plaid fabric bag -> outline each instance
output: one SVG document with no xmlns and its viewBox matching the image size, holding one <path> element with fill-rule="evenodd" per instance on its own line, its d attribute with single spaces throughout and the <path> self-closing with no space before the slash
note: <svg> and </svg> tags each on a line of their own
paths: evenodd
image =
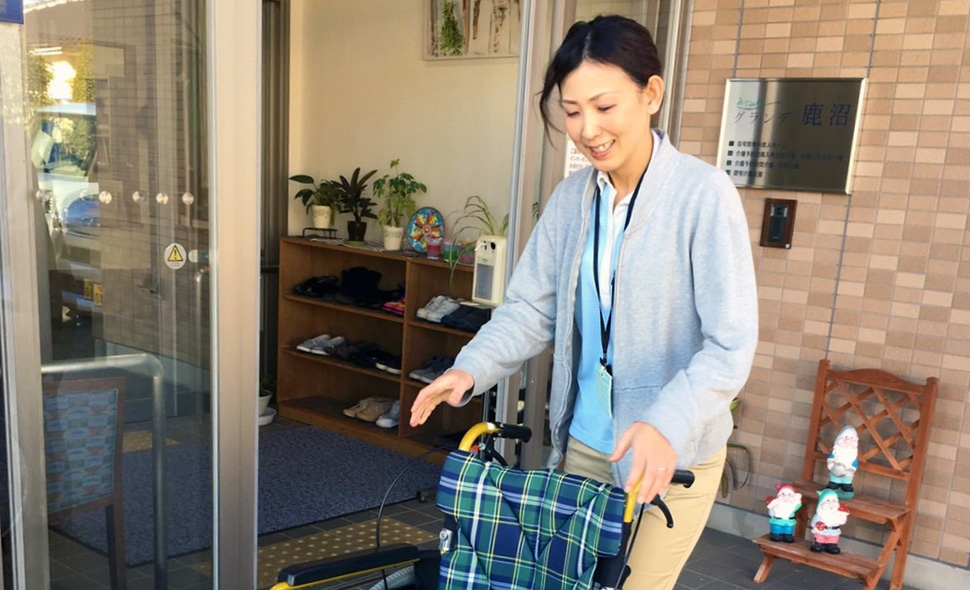
<svg viewBox="0 0 970 590">
<path fill-rule="evenodd" d="M 468 452 L 454 451 L 447 457 L 437 492 L 437 506 L 458 522 L 458 532 L 451 551 L 442 555 L 439 590 L 483 590 L 491 588 L 534 590 L 578 589 L 591 587 L 598 557 L 616 556 L 621 542 L 625 496 L 621 489 L 591 479 L 549 470 L 521 470 L 484 462 Z"/>
</svg>

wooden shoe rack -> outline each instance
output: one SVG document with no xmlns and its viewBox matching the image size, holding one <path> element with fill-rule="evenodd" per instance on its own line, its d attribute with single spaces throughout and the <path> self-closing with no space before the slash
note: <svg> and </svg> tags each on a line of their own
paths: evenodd
<svg viewBox="0 0 970 590">
<path fill-rule="evenodd" d="M 447 263 L 394 252 L 382 252 L 294 237 L 281 239 L 280 254 L 279 346 L 277 399 L 280 415 L 408 454 L 416 455 L 465 430 L 481 418 L 481 404 L 476 400 L 461 409 L 442 404 L 425 425 L 413 429 L 409 424 L 409 407 L 424 384 L 409 378 L 407 374 L 435 355 L 455 356 L 473 334 L 420 319 L 415 312 L 437 294 L 470 299 L 472 280 L 471 267 L 458 265 L 453 272 Z M 329 275 L 340 277 L 342 270 L 361 266 L 381 272 L 380 290 L 390 290 L 404 284 L 406 296 L 405 316 L 401 317 L 381 311 L 296 295 L 292 288 L 311 277 Z M 335 358 L 296 351 L 296 345 L 319 334 L 342 335 L 349 341 L 365 340 L 377 343 L 381 349 L 402 358 L 402 375 L 394 375 Z M 400 422 L 397 428 L 386 429 L 343 415 L 342 410 L 371 395 L 400 400 Z"/>
</svg>

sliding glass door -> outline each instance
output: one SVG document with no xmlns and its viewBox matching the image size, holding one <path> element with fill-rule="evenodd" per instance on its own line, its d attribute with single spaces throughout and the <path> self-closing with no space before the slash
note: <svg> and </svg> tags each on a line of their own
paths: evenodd
<svg viewBox="0 0 970 590">
<path fill-rule="evenodd" d="M 167 588 L 252 587 L 245 570 L 255 545 L 252 529 L 256 376 L 238 367 L 256 367 L 258 263 L 258 193 L 238 186 L 259 187 L 258 77 L 250 66 L 259 59 L 259 7 L 246 8 L 225 0 L 24 0 L 24 24 L 0 23 L 3 131 L 0 137 L 2 179 L 3 365 L 9 471 L 9 535 L 4 537 L 4 588 Z M 226 528 L 232 542 L 221 546 Z M 232 571 L 219 566 L 231 558 Z"/>
</svg>

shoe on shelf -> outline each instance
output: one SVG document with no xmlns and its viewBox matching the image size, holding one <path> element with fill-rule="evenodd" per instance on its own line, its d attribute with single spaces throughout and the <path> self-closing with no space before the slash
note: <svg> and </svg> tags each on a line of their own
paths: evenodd
<svg viewBox="0 0 970 590">
<path fill-rule="evenodd" d="M 392 405 L 390 410 L 386 413 L 382 415 L 377 419 L 376 424 L 378 427 L 385 428 L 392 428 L 397 426 L 399 422 L 399 414 L 400 408 L 399 401 L 395 400 Z"/>
<path fill-rule="evenodd" d="M 296 346 L 297 350 L 308 353 L 313 353 L 314 349 L 326 347 L 331 338 L 329 334 L 322 334 L 312 338 L 308 339 Z"/>
<path fill-rule="evenodd" d="M 441 295 L 437 295 L 432 298 L 424 307 L 419 308 L 416 312 L 417 317 L 421 319 L 428 319 L 428 314 L 439 306 L 442 300 L 446 298 L 445 296 Z"/>
<path fill-rule="evenodd" d="M 318 346 L 311 349 L 311 353 L 324 356 L 329 356 L 328 349 L 332 347 L 338 347 L 345 343 L 345 338 L 342 336 L 335 336 Z"/>
<path fill-rule="evenodd" d="M 364 409 L 357 413 L 356 418 L 366 422 L 374 423 L 383 415 L 391 411 L 394 401 L 388 398 L 378 397 L 374 397 Z"/>
<path fill-rule="evenodd" d="M 382 305 L 381 310 L 394 315 L 403 317 L 405 312 L 405 300 L 403 297 L 387 302 Z"/>
<path fill-rule="evenodd" d="M 437 323 L 442 323 L 442 318 L 452 313 L 463 306 L 457 300 L 450 297 L 444 297 L 436 308 L 428 313 L 426 319 L 429 321 Z"/>
<path fill-rule="evenodd" d="M 361 400 L 355 405 L 349 408 L 345 408 L 342 412 L 346 416 L 354 418 L 358 417 L 359 413 L 369 406 L 373 401 L 379 398 L 372 397 L 368 397 Z"/>
<path fill-rule="evenodd" d="M 381 351 L 374 355 L 375 357 L 375 367 L 379 370 L 386 372 L 393 375 L 399 375 L 402 373 L 401 368 L 401 358 Z"/>
<path fill-rule="evenodd" d="M 447 370 L 453 366 L 455 359 L 451 357 L 443 356 L 435 356 L 424 364 L 421 368 L 413 370 L 409 374 L 410 378 L 427 384 L 431 383 Z"/>
</svg>

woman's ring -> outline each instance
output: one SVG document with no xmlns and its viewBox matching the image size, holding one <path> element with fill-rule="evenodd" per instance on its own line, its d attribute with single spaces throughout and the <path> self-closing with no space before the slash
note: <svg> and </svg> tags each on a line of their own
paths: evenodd
<svg viewBox="0 0 970 590">
<path fill-rule="evenodd" d="M 665 467 L 660 467 L 656 468 L 656 471 L 661 471 L 659 472 L 667 471 L 667 468 Z"/>
</svg>

